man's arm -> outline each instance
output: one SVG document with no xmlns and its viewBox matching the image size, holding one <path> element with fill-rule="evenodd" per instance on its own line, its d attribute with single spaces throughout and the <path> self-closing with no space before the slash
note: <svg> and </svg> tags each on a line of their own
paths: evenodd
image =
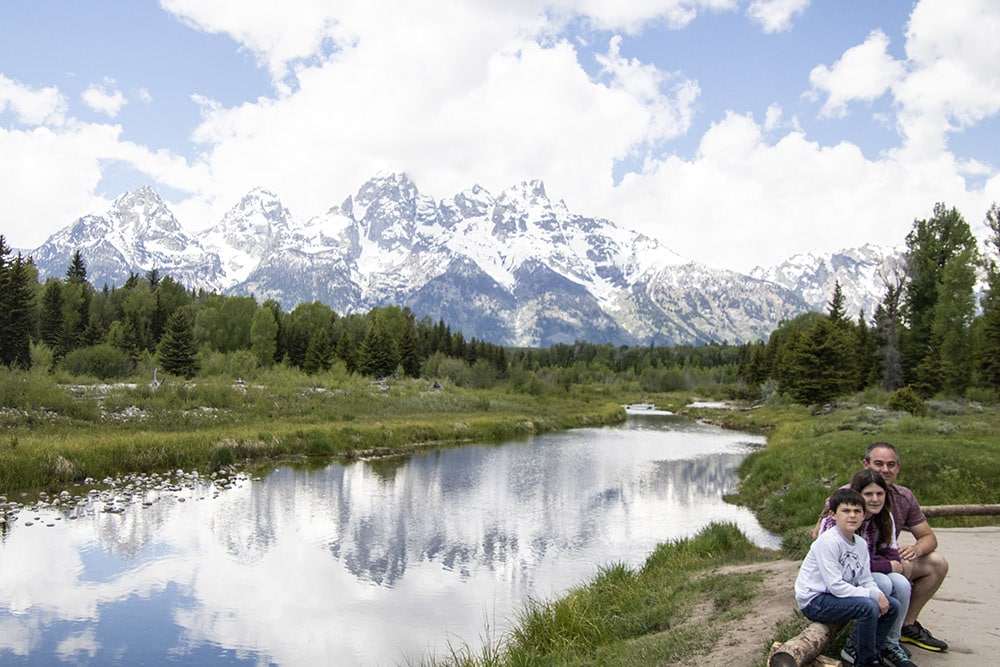
<svg viewBox="0 0 1000 667">
<path fill-rule="evenodd" d="M 938 543 L 935 535 L 927 520 L 909 527 L 908 529 L 917 541 L 912 545 L 901 546 L 899 549 L 901 559 L 905 561 L 911 561 L 926 555 L 936 550 Z"/>
</svg>

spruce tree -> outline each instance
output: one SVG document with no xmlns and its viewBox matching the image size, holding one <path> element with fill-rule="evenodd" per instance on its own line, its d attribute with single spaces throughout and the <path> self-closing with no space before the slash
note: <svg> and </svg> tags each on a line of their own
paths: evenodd
<svg viewBox="0 0 1000 667">
<path fill-rule="evenodd" d="M 31 365 L 31 340 L 34 291 L 31 284 L 33 275 L 28 266 L 28 262 L 19 253 L 13 263 L 8 263 L 5 256 L 11 252 L 0 235 L 0 295 L 0 310 L 0 363 L 9 367 L 29 369 Z"/>
<path fill-rule="evenodd" d="M 392 340 L 381 326 L 377 323 L 371 327 L 363 340 L 361 350 L 360 371 L 364 374 L 379 378 L 388 377 L 394 373 L 399 362 L 398 356 Z"/>
<path fill-rule="evenodd" d="M 39 325 L 39 334 L 41 339 L 53 352 L 55 358 L 61 357 L 65 352 L 63 340 L 65 333 L 65 320 L 63 310 L 63 303 L 62 282 L 53 279 L 46 282 L 42 295 L 42 301 Z"/>
<path fill-rule="evenodd" d="M 197 371 L 196 347 L 194 341 L 193 324 L 185 308 L 178 308 L 167 320 L 165 330 L 158 347 L 158 358 L 163 369 L 168 373 L 190 379 L 194 376 Z"/>
</svg>

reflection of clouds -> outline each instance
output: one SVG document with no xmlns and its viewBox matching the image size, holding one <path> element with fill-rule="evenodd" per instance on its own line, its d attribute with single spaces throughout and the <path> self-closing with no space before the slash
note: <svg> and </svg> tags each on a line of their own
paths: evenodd
<svg viewBox="0 0 1000 667">
<path fill-rule="evenodd" d="M 363 664 L 405 662 L 467 642 L 473 645 L 488 628 L 504 627 L 526 598 L 552 596 L 587 578 L 603 563 L 624 562 L 638 566 L 659 542 L 690 536 L 711 520 L 735 521 L 751 538 L 768 539 L 747 511 L 722 503 L 722 494 L 732 489 L 745 447 L 733 452 L 734 434 L 695 424 L 666 432 L 661 423 L 638 428 L 586 429 L 497 446 L 476 446 L 430 452 L 394 462 L 356 463 L 309 471 L 280 468 L 264 481 L 228 490 L 215 499 L 193 494 L 186 503 L 162 500 L 145 509 L 134 505 L 124 515 L 96 514 L 52 528 L 18 527 L 0 547 L 0 650 L 24 656 L 38 645 L 49 619 L 93 621 L 96 632 L 75 630 L 57 642 L 64 655 L 102 659 L 101 609 L 137 597 L 165 606 L 176 627 L 174 655 L 189 656 L 198 646 L 221 647 L 253 662 Z"/>
<path fill-rule="evenodd" d="M 74 633 L 65 639 L 59 642 L 56 648 L 56 655 L 64 662 L 76 662 L 82 658 L 92 659 L 95 655 L 99 646 L 93 631 L 89 630 L 79 632 Z"/>
</svg>

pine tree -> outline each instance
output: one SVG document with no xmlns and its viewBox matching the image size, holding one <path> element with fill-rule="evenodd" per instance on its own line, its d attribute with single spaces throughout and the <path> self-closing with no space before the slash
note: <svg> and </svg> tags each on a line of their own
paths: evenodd
<svg viewBox="0 0 1000 667">
<path fill-rule="evenodd" d="M 71 258 L 71 261 L 66 274 L 66 282 L 73 284 L 81 284 L 85 282 L 87 277 L 87 269 L 80 250 L 75 250 Z"/>
<path fill-rule="evenodd" d="M 392 340 L 381 326 L 377 323 L 369 329 L 362 343 L 359 368 L 363 374 L 379 378 L 388 377 L 394 373 L 399 362 L 398 356 Z"/>
<path fill-rule="evenodd" d="M 417 378 L 420 374 L 421 361 L 418 354 L 417 349 L 415 331 L 412 325 L 403 330 L 399 344 L 399 361 L 405 375 L 412 378 Z"/>
<path fill-rule="evenodd" d="M 19 253 L 13 263 L 8 263 L 6 257 L 11 251 L 5 244 L 4 237 L 0 236 L 0 352 L 0 364 L 13 368 L 29 369 L 31 365 L 31 339 L 34 292 L 32 288 L 32 274 L 29 270 L 27 261 Z"/>
<path fill-rule="evenodd" d="M 63 308 L 64 303 L 61 282 L 54 279 L 47 281 L 42 294 L 42 304 L 39 323 L 39 334 L 41 339 L 52 351 L 56 358 L 61 357 L 65 352 L 63 339 L 65 323 Z"/>
<path fill-rule="evenodd" d="M 313 374 L 327 370 L 332 366 L 333 351 L 331 347 L 329 334 L 324 328 L 316 331 L 310 339 L 306 351 L 302 367 L 305 372 L 309 374 Z"/>
<path fill-rule="evenodd" d="M 193 324 L 185 308 L 179 308 L 168 318 L 163 336 L 158 347 L 158 355 L 161 366 L 168 373 L 189 379 L 194 376 L 198 368 L 193 330 Z"/>
</svg>

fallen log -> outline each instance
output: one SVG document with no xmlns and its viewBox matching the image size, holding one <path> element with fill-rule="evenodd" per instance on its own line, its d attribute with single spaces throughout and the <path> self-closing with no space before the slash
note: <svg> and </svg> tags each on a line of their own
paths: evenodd
<svg viewBox="0 0 1000 667">
<path fill-rule="evenodd" d="M 1000 515 L 1000 504 L 967 504 L 965 505 L 950 505 L 922 506 L 921 508 L 926 517 L 946 517 L 984 515 Z"/>
<path fill-rule="evenodd" d="M 821 653 L 829 642 L 840 630 L 846 624 L 842 623 L 824 623 L 812 622 L 799 634 L 783 643 L 776 643 L 771 647 L 768 660 L 769 667 L 800 667 L 810 664 L 819 657 Z"/>
</svg>

